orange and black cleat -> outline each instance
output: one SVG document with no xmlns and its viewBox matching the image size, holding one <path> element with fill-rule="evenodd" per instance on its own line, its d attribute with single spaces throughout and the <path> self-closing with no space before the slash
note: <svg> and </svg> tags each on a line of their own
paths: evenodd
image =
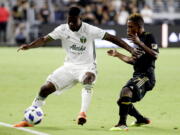
<svg viewBox="0 0 180 135">
<path fill-rule="evenodd" d="M 28 123 L 27 121 L 22 121 L 18 123 L 13 126 L 14 127 L 33 127 L 33 125 Z"/>
<path fill-rule="evenodd" d="M 77 121 L 78 125 L 82 125 L 86 123 L 87 119 L 86 118 L 86 113 L 84 112 L 80 112 L 78 116 Z"/>
</svg>

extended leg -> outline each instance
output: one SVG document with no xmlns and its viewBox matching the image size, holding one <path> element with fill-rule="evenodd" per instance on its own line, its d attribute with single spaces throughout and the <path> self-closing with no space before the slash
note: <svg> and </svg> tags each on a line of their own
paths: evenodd
<svg viewBox="0 0 180 135">
<path fill-rule="evenodd" d="M 55 87 L 51 82 L 47 82 L 46 84 L 42 86 L 37 97 L 35 98 L 32 104 L 32 106 L 36 106 L 40 107 L 46 102 L 44 101 L 47 97 L 47 96 L 55 91 Z M 28 123 L 26 120 L 24 120 L 20 122 L 19 123 L 14 125 L 14 127 L 32 127 L 33 125 Z"/>
<path fill-rule="evenodd" d="M 82 124 L 86 123 L 87 119 L 86 121 L 86 114 L 90 104 L 92 95 L 92 84 L 95 79 L 95 77 L 94 73 L 88 72 L 85 74 L 85 79 L 83 81 L 84 89 L 83 87 L 82 92 L 81 97 L 82 95 L 81 109 L 79 114 L 78 119 L 77 121 L 79 125 L 84 125 Z"/>
</svg>

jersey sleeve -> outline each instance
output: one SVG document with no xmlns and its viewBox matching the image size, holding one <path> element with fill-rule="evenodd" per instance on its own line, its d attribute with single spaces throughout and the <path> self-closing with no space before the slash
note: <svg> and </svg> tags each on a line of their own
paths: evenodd
<svg viewBox="0 0 180 135">
<path fill-rule="evenodd" d="M 150 48 L 159 53 L 159 49 L 158 44 L 157 44 L 155 39 L 153 35 L 151 34 L 149 34 L 149 39 L 148 37 Z"/>
<path fill-rule="evenodd" d="M 90 31 L 92 35 L 93 38 L 96 39 L 103 39 L 103 37 L 104 37 L 106 32 L 104 30 L 94 26 L 93 25 L 90 29 Z"/>
<path fill-rule="evenodd" d="M 62 33 L 63 26 L 61 25 L 57 27 L 50 33 L 47 35 L 49 36 L 55 40 L 60 39 L 62 39 L 62 35 L 63 31 Z"/>
</svg>

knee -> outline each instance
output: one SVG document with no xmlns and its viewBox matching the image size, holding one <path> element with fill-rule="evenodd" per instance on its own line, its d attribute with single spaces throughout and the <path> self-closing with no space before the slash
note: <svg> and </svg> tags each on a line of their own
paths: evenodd
<svg viewBox="0 0 180 135">
<path fill-rule="evenodd" d="M 131 90 L 128 88 L 123 88 L 121 92 L 120 98 L 117 100 L 117 103 L 118 105 L 123 104 L 131 104 L 132 94 Z"/>
<path fill-rule="evenodd" d="M 83 82 L 84 85 L 90 84 L 94 83 L 92 82 L 95 81 L 95 74 L 91 72 L 87 72 L 85 75 Z"/>
<path fill-rule="evenodd" d="M 124 88 L 123 88 L 121 92 L 120 97 L 132 97 L 133 94 L 131 90 L 129 89 L 131 88 L 126 87 Z"/>
<path fill-rule="evenodd" d="M 40 90 L 39 95 L 43 97 L 47 97 L 47 96 L 55 91 L 55 87 L 52 83 L 48 83 L 44 85 L 43 85 Z"/>
</svg>

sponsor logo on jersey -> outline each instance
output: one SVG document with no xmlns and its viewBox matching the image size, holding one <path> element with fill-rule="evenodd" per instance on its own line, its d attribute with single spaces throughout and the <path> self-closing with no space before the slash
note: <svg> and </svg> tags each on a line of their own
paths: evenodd
<svg viewBox="0 0 180 135">
<path fill-rule="evenodd" d="M 82 36 L 81 38 L 80 36 L 80 42 L 82 43 L 86 43 L 87 40 L 86 37 Z"/>
<path fill-rule="evenodd" d="M 73 44 L 73 45 L 69 47 L 73 50 L 79 51 L 83 51 L 87 48 L 84 46 L 78 46 L 75 44 Z"/>
</svg>

